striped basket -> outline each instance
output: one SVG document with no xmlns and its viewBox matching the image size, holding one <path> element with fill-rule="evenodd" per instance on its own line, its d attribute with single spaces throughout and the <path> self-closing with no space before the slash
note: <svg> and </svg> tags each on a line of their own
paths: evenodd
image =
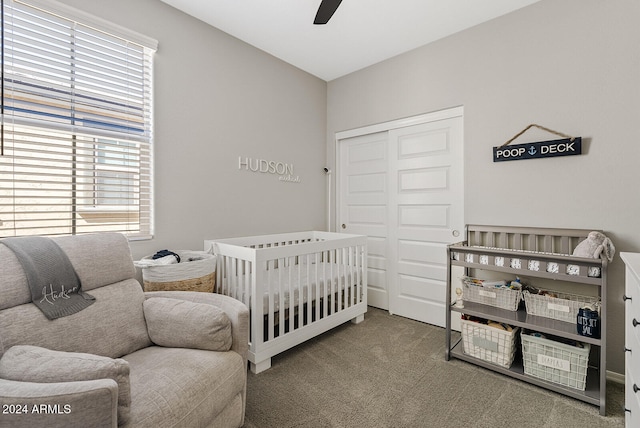
<svg viewBox="0 0 640 428">
<path fill-rule="evenodd" d="M 181 262 L 172 264 L 151 266 L 141 266 L 142 270 L 143 284 L 144 291 L 188 291 L 213 292 L 215 284 L 215 256 L 209 253 L 200 251 L 175 251 L 180 256 Z M 146 256 L 143 260 L 150 260 L 153 256 Z"/>
</svg>

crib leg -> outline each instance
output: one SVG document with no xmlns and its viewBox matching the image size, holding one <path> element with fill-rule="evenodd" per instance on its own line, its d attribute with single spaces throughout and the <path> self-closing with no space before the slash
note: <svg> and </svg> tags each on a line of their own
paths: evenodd
<svg viewBox="0 0 640 428">
<path fill-rule="evenodd" d="M 252 373 L 257 374 L 258 374 L 270 368 L 271 366 L 271 358 L 270 358 L 257 363 L 250 362 L 250 369 Z"/>
<path fill-rule="evenodd" d="M 358 324 L 364 321 L 364 314 L 361 314 L 357 316 L 357 317 L 350 320 L 353 324 Z"/>
</svg>

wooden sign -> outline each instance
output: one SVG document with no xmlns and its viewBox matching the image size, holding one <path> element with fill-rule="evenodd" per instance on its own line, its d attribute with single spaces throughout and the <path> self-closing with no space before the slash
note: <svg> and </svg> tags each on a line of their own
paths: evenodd
<svg viewBox="0 0 640 428">
<path fill-rule="evenodd" d="M 578 155 L 582 154 L 581 137 L 563 139 L 512 145 L 505 145 L 497 147 L 493 147 L 493 161 L 496 162 L 518 160 L 532 159 L 552 157 Z"/>
</svg>

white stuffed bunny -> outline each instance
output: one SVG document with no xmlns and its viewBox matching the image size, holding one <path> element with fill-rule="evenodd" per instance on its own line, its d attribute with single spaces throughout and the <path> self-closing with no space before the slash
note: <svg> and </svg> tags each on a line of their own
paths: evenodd
<svg viewBox="0 0 640 428">
<path fill-rule="evenodd" d="M 593 231 L 588 234 L 588 237 L 579 243 L 574 250 L 573 255 L 575 256 L 587 258 L 606 258 L 610 262 L 612 261 L 615 253 L 615 248 L 611 240 L 602 233 L 597 231 Z"/>
</svg>

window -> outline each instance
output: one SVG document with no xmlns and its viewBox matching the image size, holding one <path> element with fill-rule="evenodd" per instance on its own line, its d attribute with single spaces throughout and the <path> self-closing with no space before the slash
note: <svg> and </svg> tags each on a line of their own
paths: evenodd
<svg viewBox="0 0 640 428">
<path fill-rule="evenodd" d="M 2 103 L 0 107 L 2 131 L 0 145 L 0 238 L 10 236 L 72 234 L 103 231 L 119 231 L 133 238 L 149 237 L 152 233 L 152 58 L 157 42 L 49 0 L 4 0 L 2 18 Z"/>
</svg>

